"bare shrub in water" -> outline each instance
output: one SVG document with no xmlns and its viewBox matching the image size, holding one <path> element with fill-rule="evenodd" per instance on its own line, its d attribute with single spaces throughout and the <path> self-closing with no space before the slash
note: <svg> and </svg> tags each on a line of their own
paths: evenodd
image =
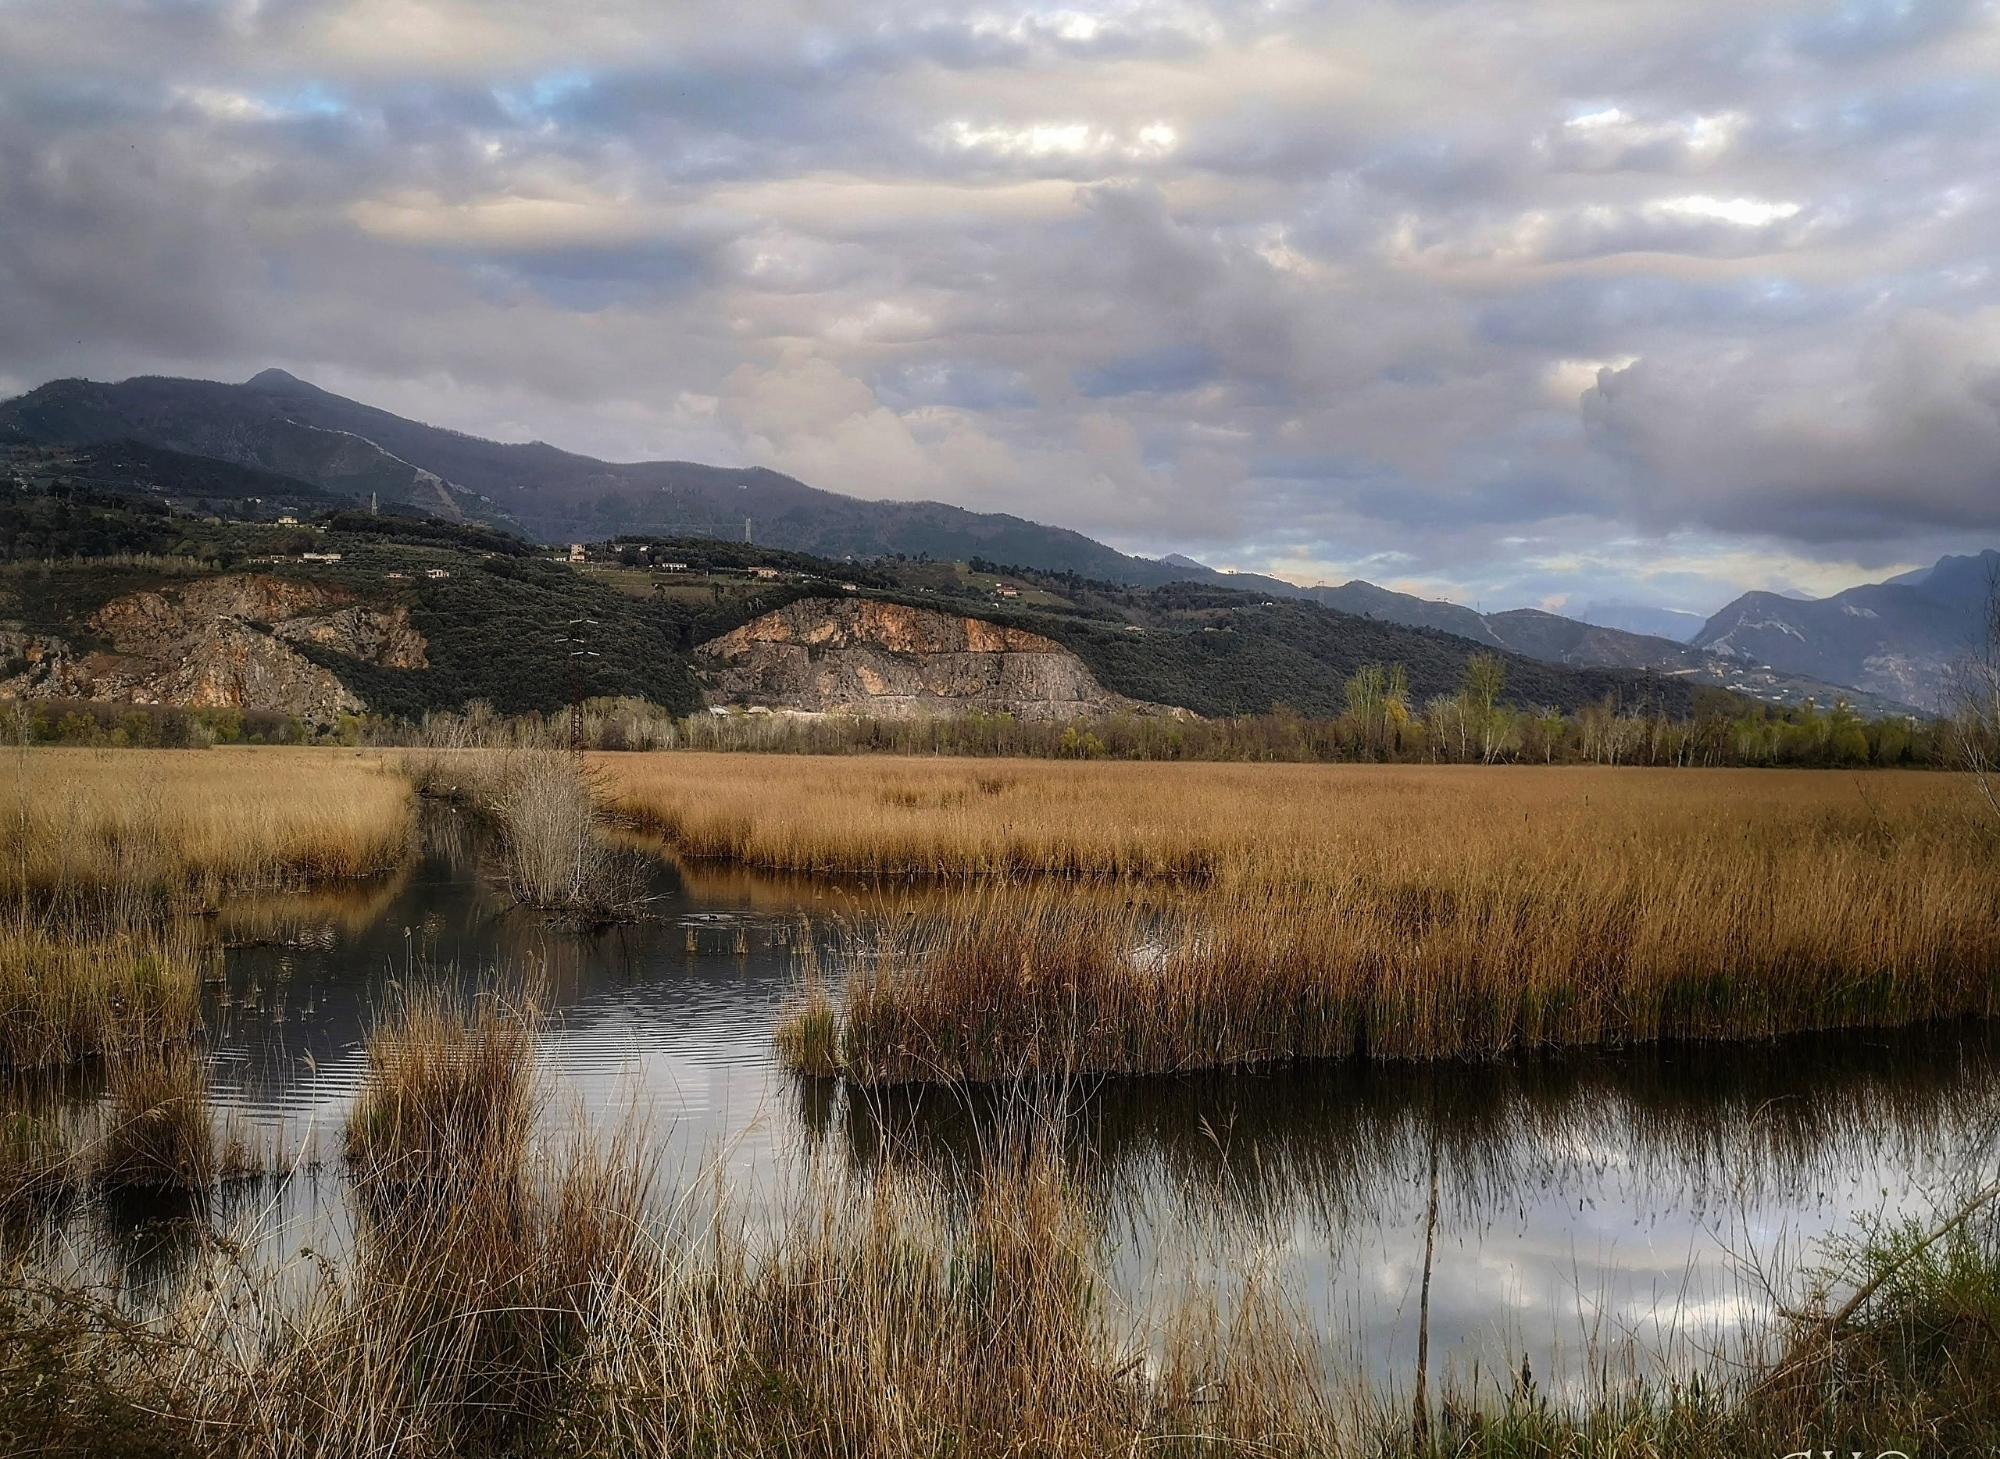
<svg viewBox="0 0 2000 1459">
<path fill-rule="evenodd" d="M 606 904 L 613 875 L 611 851 L 598 832 L 591 794 L 578 763 L 570 756 L 548 753 L 516 756 L 494 808 L 506 842 L 509 886 L 518 900 L 543 908 L 563 910 L 598 910 Z"/>
<path fill-rule="evenodd" d="M 509 892 L 520 903 L 579 917 L 613 919 L 629 915 L 641 899 L 641 878 L 634 859 L 609 846 L 598 823 L 598 777 L 575 756 L 551 750 L 448 749 L 407 752 L 401 764 L 421 793 L 469 805 L 499 830 L 506 854 L 506 879 Z"/>
</svg>

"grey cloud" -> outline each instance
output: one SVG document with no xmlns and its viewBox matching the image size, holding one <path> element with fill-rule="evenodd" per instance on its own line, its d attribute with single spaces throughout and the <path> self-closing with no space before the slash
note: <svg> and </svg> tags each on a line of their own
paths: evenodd
<svg viewBox="0 0 2000 1459">
<path fill-rule="evenodd" d="M 1667 512 L 1727 530 L 1783 533 L 1799 539 L 1849 543 L 1926 528 L 2000 530 L 2000 309 L 1988 309 L 1964 319 L 1913 310 L 1851 342 L 1825 339 L 1738 350 L 1725 362 L 1707 355 L 1642 360 L 1622 370 L 1606 369 L 1582 401 L 1592 438 L 1635 471 L 1636 511 L 1654 519 Z"/>
<path fill-rule="evenodd" d="M 631 0 L 512 0 L 429 13 L 438 0 L 266 0 L 258 6 L 31 0 L 0 10 L 0 374 L 26 384 L 56 373 L 167 369 L 239 377 L 273 362 L 455 425 L 605 452 L 769 461 L 834 486 L 1023 511 L 1145 547 L 1390 562 L 1486 588 L 1555 592 L 1561 570 L 1511 566 L 1531 539 L 1586 561 L 1594 544 L 1700 536 L 1705 554 L 1855 552 L 1854 542 L 1994 531 L 1995 169 L 2000 96 L 1975 60 L 1994 19 L 1972 5 L 1603 7 L 1581 0 L 1374 7 L 1125 1 L 947 11 L 923 0 L 840 0 L 806 10 L 760 0 L 698 15 Z"/>
</svg>

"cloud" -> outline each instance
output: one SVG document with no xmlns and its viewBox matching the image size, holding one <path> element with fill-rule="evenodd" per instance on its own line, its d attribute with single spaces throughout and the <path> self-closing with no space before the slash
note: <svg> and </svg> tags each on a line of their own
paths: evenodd
<svg viewBox="0 0 2000 1459">
<path fill-rule="evenodd" d="M 1023 512 L 1152 551 L 1195 550 L 1243 564 L 1338 563 L 1480 597 L 1621 596 L 1637 577 L 1684 606 L 1771 578 L 1816 584 L 1999 530 L 1994 495 L 2000 144 L 1994 11 L 1972 3 L 1669 5 L 1242 6 L 1226 0 L 1084 0 L 939 8 L 928 0 L 745 0 L 722 11 L 615 0 L 127 0 L 114 23 L 74 0 L 17 0 L 0 13 L 0 369 L 10 381 L 161 370 L 240 378 L 271 363 L 454 427 L 614 454 L 768 463 L 834 489 Z"/>
<path fill-rule="evenodd" d="M 1635 513 L 1656 518 L 1663 509 L 1717 528 L 1787 534 L 1802 541 L 1846 542 L 1924 527 L 2000 531 L 2000 493 L 1993 488 L 2000 465 L 2000 306 L 1961 318 L 1911 310 L 1861 335 L 1780 349 L 1749 342 L 1725 352 L 1703 351 L 1604 368 L 1581 400 L 1591 434 L 1606 452 L 1633 468 Z"/>
</svg>

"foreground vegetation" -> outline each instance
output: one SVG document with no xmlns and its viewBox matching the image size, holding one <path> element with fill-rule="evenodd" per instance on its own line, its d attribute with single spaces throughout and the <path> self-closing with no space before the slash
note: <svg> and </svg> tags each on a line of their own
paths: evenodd
<svg viewBox="0 0 2000 1459">
<path fill-rule="evenodd" d="M 1958 777 L 1836 779 L 1800 773 L 1004 764 L 744 759 L 681 755 L 600 759 L 618 808 L 657 829 L 683 854 L 785 870 L 958 881 L 959 896 L 924 899 L 889 932 L 855 931 L 838 993 L 811 992 L 785 1041 L 799 1067 L 874 1082 L 1003 1078 L 1041 1071 L 1157 1072 L 1347 1054 L 1393 1057 L 1485 1056 L 1522 1048 L 1674 1038 L 1753 1038 L 1812 1028 L 1895 1025 L 2000 1008 L 2000 835 Z M 1101 896 L 1050 887 L 1048 878 L 1100 883 Z"/>
<path fill-rule="evenodd" d="M 654 1183 L 639 1140 L 537 1126 L 531 1004 L 417 995 L 395 1007 L 371 1039 L 372 1080 L 346 1129 L 351 1245 L 274 1270 L 221 1241 L 205 1244 L 173 1296 L 146 1313 L 64 1271 L 43 1247 L 12 1245 L 0 1293 L 0 1445 L 39 1454 L 238 1456 L 492 1455 L 1095 1456 L 1111 1453 L 1469 1456 L 1775 1455 L 1808 1448 L 1984 1453 L 2000 1442 L 2000 1253 L 1983 1207 L 1969 1204 L 1946 1223 L 1883 1231 L 1851 1249 L 1754 1348 L 1751 1366 L 1664 1388 L 1599 1379 L 1577 1400 L 1549 1398 L 1525 1371 L 1504 1392 L 1367 1393 L 1333 1372 L 1324 1346 L 1277 1292 L 1252 1288 L 1230 1305 L 1193 1296 L 1155 1322 L 1125 1311 L 1107 1281 L 1106 1238 L 1057 1155 L 1059 1114 L 1030 1104 L 989 1132 L 974 1162 L 947 1185 L 893 1163 L 860 1180 L 820 1169 L 800 1184 L 769 1229 L 703 1216 Z"/>
<path fill-rule="evenodd" d="M 257 1165 L 217 1125 L 188 1035 L 208 954 L 175 917 L 236 889 L 294 886 L 383 866 L 404 854 L 411 789 L 458 798 L 498 827 L 516 899 L 583 916 L 605 904 L 598 799 L 666 832 L 682 852 L 792 869 L 947 879 L 889 934 L 854 927 L 846 976 L 792 1032 L 797 1061 L 871 1080 L 1247 1062 L 1314 1052 L 1487 1052 L 1539 1043 L 1897 1020 L 1964 1006 L 1996 965 L 1992 839 L 1955 778 L 1454 769 L 599 756 L 581 777 L 570 755 L 427 746 L 385 763 L 337 751 L 13 755 L 9 898 L 30 911 L 0 938 L 0 1062 L 60 1070 L 98 1059 L 94 1101 L 13 1092 L 0 1125 L 0 1452 L 151 1456 L 581 1455 L 980 1456 L 1165 1454 L 1773 1456 L 1808 1447 L 1958 1453 L 2000 1448 L 2000 1248 L 1985 1206 L 1954 1222 L 1875 1232 L 1797 1292 L 1740 1369 L 1657 1388 L 1598 1376 L 1579 1397 L 1551 1398 L 1526 1374 L 1503 1389 L 1366 1390 L 1279 1291 L 1195 1295 L 1159 1314 L 1127 1311 L 1109 1282 L 1109 1234 L 1066 1154 L 1079 1137 L 1038 1080 L 1004 1086 L 1016 1110 L 949 1167 L 884 1152 L 851 1170 L 808 1168 L 767 1225 L 661 1182 L 639 1131 L 594 1133 L 553 1120 L 535 1067 L 536 1001 L 397 990 L 369 1040 L 370 1075 L 327 1175 L 344 1240 L 280 1257 L 222 1223 L 217 1195 Z M 180 1193 L 197 1232 L 177 1281 L 146 1297 L 82 1251 L 68 1202 L 130 1189 Z"/>
<path fill-rule="evenodd" d="M 222 748 L 197 757 L 164 752 L 105 753 L 40 748 L 0 753 L 0 903 L 91 914 L 117 906 L 134 911 L 210 909 L 227 893 L 365 876 L 387 869 L 402 857 L 409 843 L 410 787 L 375 758 L 331 750 Z"/>
</svg>

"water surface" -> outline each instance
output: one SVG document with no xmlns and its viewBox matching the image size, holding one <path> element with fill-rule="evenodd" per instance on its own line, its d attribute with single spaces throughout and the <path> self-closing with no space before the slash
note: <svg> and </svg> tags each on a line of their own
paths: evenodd
<svg viewBox="0 0 2000 1459">
<path fill-rule="evenodd" d="M 1165 1305 L 1191 1285 L 1233 1300 L 1247 1290 L 1281 1291 L 1325 1333 L 1335 1362 L 1369 1378 L 1408 1385 L 1435 1165 L 1436 1230 L 1430 1317 L 1433 1368 L 1467 1385 L 1513 1385 L 1525 1359 L 1544 1386 L 1576 1385 L 1603 1371 L 1679 1371 L 1720 1360 L 1770 1312 L 1769 1279 L 1871 1221 L 1929 1214 L 1992 1164 L 2000 1110 L 2000 1032 L 1986 1023 L 1878 1034 L 1818 1036 L 1757 1045 L 1672 1046 L 1481 1064 L 1385 1065 L 1331 1063 L 1245 1074 L 1099 1082 L 1067 1091 L 1066 1154 L 1109 1234 L 1116 1284 L 1135 1314 Z M 507 905 L 482 839 L 462 816 L 428 813 L 421 854 L 397 877 L 367 886 L 238 904 L 218 920 L 230 948 L 208 1012 L 216 1099 L 235 1123 L 298 1165 L 298 1176 L 246 1201 L 244 1219 L 269 1243 L 338 1240 L 344 1216 L 331 1155 L 345 1109 L 365 1071 L 364 1033 L 398 983 L 444 978 L 472 986 L 532 979 L 554 1009 L 542 1050 L 557 1113 L 610 1121 L 641 1110 L 674 1179 L 691 1180 L 718 1161 L 734 1198 L 756 1209 L 810 1153 L 868 1172 L 894 1166 L 951 1189 L 975 1164 L 1005 1101 L 989 1093 L 895 1091 L 867 1096 L 792 1080 L 772 1060 L 771 1029 L 806 951 L 890 908 L 899 889 L 693 870 L 655 859 L 648 916 L 635 924 L 581 931 Z"/>
</svg>

